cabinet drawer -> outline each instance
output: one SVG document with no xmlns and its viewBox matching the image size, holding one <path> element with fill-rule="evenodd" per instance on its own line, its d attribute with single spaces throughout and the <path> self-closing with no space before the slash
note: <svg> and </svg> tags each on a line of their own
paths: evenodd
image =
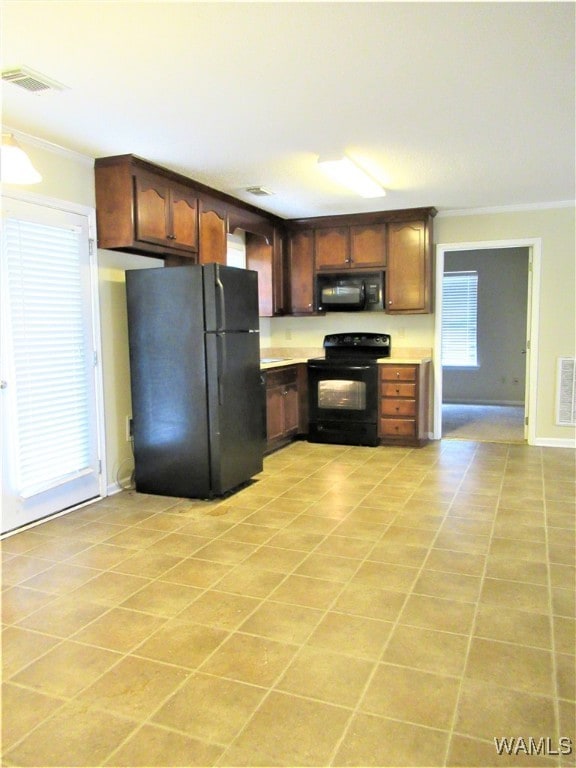
<svg viewBox="0 0 576 768">
<path fill-rule="evenodd" d="M 412 399 L 383 399 L 381 402 L 381 414 L 384 416 L 399 416 L 403 417 L 408 416 L 416 416 L 416 401 Z"/>
<path fill-rule="evenodd" d="M 416 398 L 416 385 L 409 383 L 402 383 L 386 382 L 382 384 L 381 391 L 382 396 L 386 398 L 395 398 L 399 397 L 406 398 Z"/>
<path fill-rule="evenodd" d="M 283 368 L 268 370 L 266 372 L 266 383 L 267 387 L 279 386 L 281 385 L 296 384 L 297 380 L 297 371 L 296 366 L 291 366 Z"/>
<path fill-rule="evenodd" d="M 382 365 L 380 369 L 380 379 L 383 381 L 416 381 L 416 375 L 417 367 L 410 365 L 402 365 L 398 366 L 390 365 Z"/>
<path fill-rule="evenodd" d="M 406 419 L 382 418 L 380 421 L 380 434 L 384 437 L 398 436 L 401 437 L 414 437 L 416 434 L 416 419 Z"/>
</svg>

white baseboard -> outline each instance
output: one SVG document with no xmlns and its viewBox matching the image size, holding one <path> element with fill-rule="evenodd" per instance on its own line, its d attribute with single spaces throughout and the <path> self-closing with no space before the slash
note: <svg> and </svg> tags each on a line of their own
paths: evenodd
<svg viewBox="0 0 576 768">
<path fill-rule="evenodd" d="M 479 400 L 476 399 L 470 400 L 448 399 L 443 401 L 443 405 L 472 405 L 495 406 L 524 406 L 524 401 L 505 401 L 501 400 L 497 401 Z"/>
<path fill-rule="evenodd" d="M 564 438 L 535 438 L 533 445 L 543 447 L 576 449 L 576 439 Z"/>
<path fill-rule="evenodd" d="M 123 491 L 131 489 L 133 490 L 131 483 L 132 478 L 130 474 L 129 476 L 120 479 L 115 482 L 108 485 L 106 491 L 107 489 L 107 496 L 111 496 Z"/>
</svg>

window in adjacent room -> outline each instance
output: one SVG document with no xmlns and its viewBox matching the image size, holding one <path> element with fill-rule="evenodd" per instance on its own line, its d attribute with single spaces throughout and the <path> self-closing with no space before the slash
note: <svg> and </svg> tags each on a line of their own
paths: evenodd
<svg viewBox="0 0 576 768">
<path fill-rule="evenodd" d="M 442 365 L 460 367 L 478 367 L 477 334 L 477 317 L 478 275 L 477 271 L 456 271 L 454 272 L 445 272 L 443 278 L 442 318 Z"/>
</svg>

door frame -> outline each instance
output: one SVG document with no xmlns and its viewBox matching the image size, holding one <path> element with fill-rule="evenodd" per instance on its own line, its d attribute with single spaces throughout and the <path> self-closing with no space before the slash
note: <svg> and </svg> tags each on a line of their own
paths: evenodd
<svg viewBox="0 0 576 768">
<path fill-rule="evenodd" d="M 97 446 L 100 465 L 99 470 L 98 497 L 63 510 L 57 511 L 36 521 L 32 521 L 13 531 L 6 532 L 3 536 L 10 536 L 26 528 L 38 525 L 50 518 L 66 514 L 91 502 L 107 496 L 107 469 L 106 452 L 104 395 L 99 288 L 98 253 L 97 246 L 96 211 L 94 207 L 84 205 L 21 190 L 9 190 L 2 191 L 2 198 L 37 205 L 87 217 L 89 243 L 93 325 L 93 343 L 96 356 L 94 371 Z"/>
<path fill-rule="evenodd" d="M 538 357 L 540 276 L 542 247 L 542 238 L 519 238 L 519 239 L 436 244 L 435 283 L 435 319 L 433 356 L 434 378 L 434 410 L 433 439 L 440 440 L 442 436 L 442 368 L 441 356 L 442 342 L 442 294 L 445 254 L 454 251 L 478 251 L 492 249 L 527 248 L 529 261 L 526 330 L 526 349 L 525 418 L 524 436 L 530 446 L 536 444 L 537 381 Z"/>
</svg>

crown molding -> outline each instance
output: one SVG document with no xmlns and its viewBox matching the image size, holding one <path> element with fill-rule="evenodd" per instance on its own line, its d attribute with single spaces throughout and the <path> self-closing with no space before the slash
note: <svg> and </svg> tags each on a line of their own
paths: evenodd
<svg viewBox="0 0 576 768">
<path fill-rule="evenodd" d="M 61 146 L 57 144 L 35 136 L 31 135 L 7 125 L 2 125 L 2 132 L 12 134 L 17 141 L 37 147 L 40 149 L 51 152 L 75 161 L 80 162 L 90 167 L 94 167 L 94 158 L 79 152 Z"/>
<path fill-rule="evenodd" d="M 461 209 L 439 210 L 436 217 L 438 218 L 494 214 L 534 211 L 576 207 L 576 200 L 563 200 L 565 201 L 546 202 L 527 204 L 523 204 L 504 206 L 500 206 L 477 208 Z"/>
</svg>

